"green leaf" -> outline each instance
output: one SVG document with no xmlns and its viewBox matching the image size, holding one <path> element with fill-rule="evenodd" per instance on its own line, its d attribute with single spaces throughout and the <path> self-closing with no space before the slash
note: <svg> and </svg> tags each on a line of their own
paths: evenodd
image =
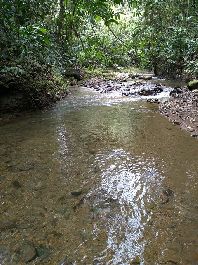
<svg viewBox="0 0 198 265">
<path fill-rule="evenodd" d="M 118 21 L 112 18 L 110 19 L 106 21 L 105 20 L 105 25 L 108 26 L 112 23 L 114 23 L 118 25 L 119 24 Z"/>
<path fill-rule="evenodd" d="M 102 19 L 100 16 L 96 15 L 95 18 L 96 22 L 100 22 Z"/>
<path fill-rule="evenodd" d="M 39 30 L 38 31 L 45 34 L 46 32 L 47 34 L 47 30 L 44 28 L 39 28 Z"/>
<path fill-rule="evenodd" d="M 120 0 L 114 0 L 114 3 L 116 4 L 120 4 L 124 1 Z"/>
</svg>

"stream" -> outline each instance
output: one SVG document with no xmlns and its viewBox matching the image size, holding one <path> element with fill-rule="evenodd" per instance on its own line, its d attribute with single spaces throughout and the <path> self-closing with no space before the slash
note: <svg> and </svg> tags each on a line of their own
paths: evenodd
<svg viewBox="0 0 198 265">
<path fill-rule="evenodd" d="M 28 113 L 0 127 L 0 194 L 1 198 L 0 227 L 0 265 L 33 264 L 72 265 L 173 265 L 198 265 L 198 142 L 158 113 L 158 106 L 132 97 L 123 97 L 115 93 L 103 94 L 84 87 L 77 88 L 66 98 L 49 110 Z"/>
</svg>

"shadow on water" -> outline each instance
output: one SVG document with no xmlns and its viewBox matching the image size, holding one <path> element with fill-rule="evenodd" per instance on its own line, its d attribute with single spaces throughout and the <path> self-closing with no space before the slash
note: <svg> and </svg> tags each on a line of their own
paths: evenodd
<svg viewBox="0 0 198 265">
<path fill-rule="evenodd" d="M 0 227 L 1 233 L 0 264 L 24 264 L 29 259 L 30 264 L 121 264 L 125 265 L 136 264 L 146 265 L 169 264 L 198 264 L 198 233 L 198 206 L 197 202 L 198 168 L 198 154 L 197 141 L 181 131 L 158 114 L 155 105 L 113 95 L 103 95 L 80 89 L 51 110 L 43 113 L 30 114 L 0 128 L 0 158 L 1 212 Z"/>
</svg>

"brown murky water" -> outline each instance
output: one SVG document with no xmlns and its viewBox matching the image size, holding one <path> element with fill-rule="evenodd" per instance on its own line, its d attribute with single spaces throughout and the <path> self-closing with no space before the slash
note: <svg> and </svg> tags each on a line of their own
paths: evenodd
<svg viewBox="0 0 198 265">
<path fill-rule="evenodd" d="M 133 264 L 150 265 L 167 264 L 198 265 L 198 142 L 159 115 L 155 106 L 149 103 L 94 93 L 82 89 L 67 98 L 49 111 L 29 114 L 17 119 L 13 122 L 0 127 L 0 184 L 1 206 L 0 229 L 1 233 L 0 252 L 0 264 L 24 264 L 29 259 L 29 264 L 49 264 L 66 265 L 70 264 L 99 265 L 129 265 Z"/>
</svg>

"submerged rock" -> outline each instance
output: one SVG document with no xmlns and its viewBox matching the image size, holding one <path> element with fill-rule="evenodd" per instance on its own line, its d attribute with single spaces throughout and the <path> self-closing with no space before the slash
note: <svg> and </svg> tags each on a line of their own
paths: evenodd
<svg viewBox="0 0 198 265">
<path fill-rule="evenodd" d="M 73 207 L 74 212 L 75 211 L 79 208 L 82 207 L 80 206 L 84 204 L 84 200 L 85 198 L 84 197 L 82 198 L 78 201 L 77 201 Z"/>
<path fill-rule="evenodd" d="M 42 245 L 41 245 L 37 247 L 36 248 L 36 252 L 37 256 L 43 259 L 47 258 L 50 254 L 50 249 Z"/>
<path fill-rule="evenodd" d="M 16 221 L 10 220 L 1 220 L 0 223 L 0 231 L 11 230 L 9 229 L 14 229 L 18 226 L 17 225 Z"/>
<path fill-rule="evenodd" d="M 137 257 L 133 259 L 130 263 L 130 265 L 140 265 L 141 262 L 140 257 Z"/>
<path fill-rule="evenodd" d="M 22 260 L 26 263 L 27 263 L 33 260 L 37 257 L 37 253 L 35 248 L 32 243 L 28 242 L 25 242 L 21 247 L 20 253 Z"/>
<path fill-rule="evenodd" d="M 8 248 L 2 245 L 0 245 L 0 264 L 12 264 L 10 263 L 11 261 L 11 254 L 9 250 L 7 249 Z"/>
<path fill-rule="evenodd" d="M 174 195 L 174 191 L 169 188 L 167 188 L 162 191 L 162 192 L 165 196 L 170 197 Z"/>
<path fill-rule="evenodd" d="M 82 190 L 77 190 L 79 191 L 73 191 L 72 190 L 71 195 L 76 196 L 78 196 L 82 194 Z"/>
<path fill-rule="evenodd" d="M 18 180 L 16 180 L 12 182 L 12 186 L 17 189 L 21 188 L 22 187 Z"/>
<path fill-rule="evenodd" d="M 173 196 L 174 195 L 174 191 L 169 188 L 164 188 L 166 189 L 163 189 L 160 195 L 161 203 L 161 204 L 165 204 L 168 203 Z"/>
<path fill-rule="evenodd" d="M 4 176 L 0 176 L 0 182 L 2 182 L 6 179 L 5 178 Z"/>
</svg>

